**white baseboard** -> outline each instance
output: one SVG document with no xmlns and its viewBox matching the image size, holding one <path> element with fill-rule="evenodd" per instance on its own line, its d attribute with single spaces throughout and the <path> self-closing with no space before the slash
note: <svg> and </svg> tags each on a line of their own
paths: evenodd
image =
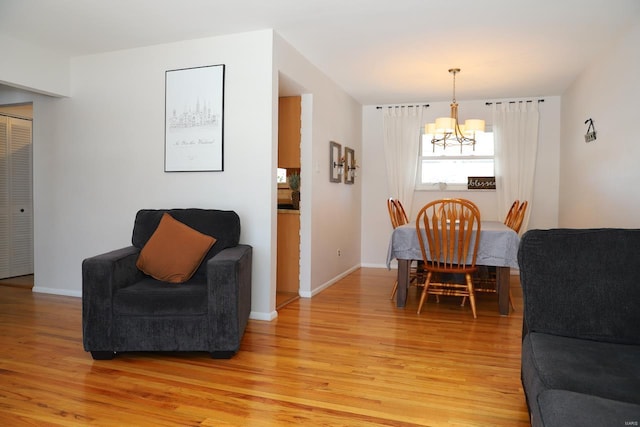
<svg viewBox="0 0 640 427">
<path fill-rule="evenodd" d="M 37 293 L 52 294 L 56 295 L 76 297 L 81 298 L 82 296 L 82 291 L 77 291 L 65 289 L 50 288 L 35 286 L 32 288 L 32 292 Z"/>
<path fill-rule="evenodd" d="M 278 315 L 277 311 L 269 312 L 271 313 L 263 312 L 256 312 L 252 311 L 250 314 L 249 318 L 253 320 L 268 321 L 272 321 L 278 317 Z"/>
<path fill-rule="evenodd" d="M 367 268 L 377 268 L 388 269 L 386 264 L 385 264 L 365 263 L 360 265 L 362 266 L 360 267 Z M 391 264 L 389 269 L 397 269 L 397 261 L 393 260 Z"/>
<path fill-rule="evenodd" d="M 341 279 L 345 277 L 355 271 L 361 267 L 360 265 L 355 265 L 337 276 L 333 278 L 316 288 L 311 291 L 303 291 L 299 292 L 300 297 L 305 298 L 310 298 L 326 289 L 334 284 Z"/>
</svg>

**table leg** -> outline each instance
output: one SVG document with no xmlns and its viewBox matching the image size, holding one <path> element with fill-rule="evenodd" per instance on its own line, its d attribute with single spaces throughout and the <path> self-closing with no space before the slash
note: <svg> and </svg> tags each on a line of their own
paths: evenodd
<svg viewBox="0 0 640 427">
<path fill-rule="evenodd" d="M 510 267 L 497 267 L 497 271 L 496 284 L 498 296 L 499 307 L 499 311 L 500 315 L 509 315 L 510 310 L 509 297 L 510 275 Z"/>
<path fill-rule="evenodd" d="M 398 266 L 397 275 L 398 285 L 396 295 L 396 303 L 397 307 L 405 307 L 407 296 L 407 291 L 409 284 L 409 275 L 411 260 L 398 259 Z"/>
</svg>

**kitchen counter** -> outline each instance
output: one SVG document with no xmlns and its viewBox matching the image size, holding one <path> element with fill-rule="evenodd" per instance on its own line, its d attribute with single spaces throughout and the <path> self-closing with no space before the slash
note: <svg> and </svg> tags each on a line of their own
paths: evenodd
<svg viewBox="0 0 640 427">
<path fill-rule="evenodd" d="M 278 205 L 278 213 L 298 214 L 299 216 L 299 209 L 294 209 L 293 205 L 289 200 L 288 204 L 286 200 L 280 201 L 280 199 L 279 198 Z"/>
</svg>

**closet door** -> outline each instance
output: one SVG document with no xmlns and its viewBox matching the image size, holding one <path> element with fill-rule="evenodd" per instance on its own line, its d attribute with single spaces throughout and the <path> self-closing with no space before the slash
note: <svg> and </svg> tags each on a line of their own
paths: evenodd
<svg viewBox="0 0 640 427">
<path fill-rule="evenodd" d="M 9 166 L 8 129 L 8 118 L 4 116 L 0 116 L 0 278 L 10 277 L 10 240 L 9 193 Z"/>
<path fill-rule="evenodd" d="M 10 272 L 11 276 L 19 276 L 33 273 L 33 224 L 32 201 L 32 124 L 29 120 L 9 118 L 9 146 L 11 151 L 10 160 L 11 179 L 10 192 L 11 209 L 9 214 L 11 218 L 11 261 Z"/>
<path fill-rule="evenodd" d="M 33 229 L 32 196 L 32 123 L 28 120 L 3 117 L 0 123 L 0 177 L 0 233 L 2 237 L 0 245 L 0 277 L 8 277 L 19 276 L 33 273 Z"/>
</svg>

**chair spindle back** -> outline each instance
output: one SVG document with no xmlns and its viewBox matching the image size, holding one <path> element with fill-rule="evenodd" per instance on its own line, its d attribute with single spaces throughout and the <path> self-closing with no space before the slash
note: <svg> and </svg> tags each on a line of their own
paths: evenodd
<svg viewBox="0 0 640 427">
<path fill-rule="evenodd" d="M 480 214 L 476 205 L 466 199 L 440 199 L 426 204 L 418 213 L 416 221 L 416 229 L 423 257 L 423 261 L 431 267 L 443 271 L 455 272 L 463 270 L 469 267 L 475 267 L 480 233 Z M 429 255 L 427 255 L 427 245 L 429 250 Z"/>
<path fill-rule="evenodd" d="M 404 209 L 400 201 L 390 197 L 387 201 L 387 205 L 390 218 L 392 225 L 394 229 L 401 225 L 408 224 L 408 218 Z"/>
</svg>

